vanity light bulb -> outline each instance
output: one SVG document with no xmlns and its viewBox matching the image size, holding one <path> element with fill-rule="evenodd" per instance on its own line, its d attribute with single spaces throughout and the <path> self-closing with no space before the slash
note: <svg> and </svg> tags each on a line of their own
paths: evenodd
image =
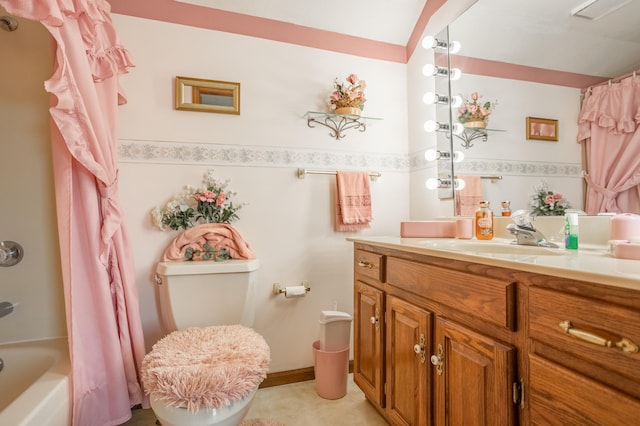
<svg viewBox="0 0 640 426">
<path fill-rule="evenodd" d="M 455 81 L 460 79 L 462 75 L 462 73 L 460 69 L 456 68 L 452 68 L 450 71 L 450 80 Z"/>
<path fill-rule="evenodd" d="M 432 161 L 436 160 L 440 158 L 440 152 L 434 149 L 430 149 L 425 152 L 424 156 L 426 161 Z"/>
<path fill-rule="evenodd" d="M 435 74 L 436 70 L 436 69 L 435 65 L 431 64 L 427 64 L 422 68 L 423 75 L 428 76 L 432 76 Z"/>
<path fill-rule="evenodd" d="M 440 180 L 435 178 L 429 178 L 425 183 L 426 188 L 430 190 L 432 190 L 437 189 L 440 185 Z"/>
<path fill-rule="evenodd" d="M 454 153 L 454 157 L 453 161 L 457 163 L 462 162 L 464 159 L 464 153 L 460 151 L 455 151 Z"/>
<path fill-rule="evenodd" d="M 435 131 L 440 127 L 438 123 L 432 120 L 429 120 L 424 123 L 424 129 L 425 131 L 430 133 Z"/>
<path fill-rule="evenodd" d="M 449 43 L 449 51 L 451 54 L 455 54 L 459 52 L 461 49 L 461 43 L 457 41 L 453 41 Z"/>
<path fill-rule="evenodd" d="M 455 179 L 454 182 L 454 189 L 457 190 L 461 190 L 465 188 L 466 184 L 464 180 L 462 179 Z"/>
<path fill-rule="evenodd" d="M 463 102 L 463 100 L 462 96 L 458 95 L 454 95 L 451 100 L 451 107 L 453 108 L 457 108 L 461 106 Z"/>
<path fill-rule="evenodd" d="M 428 105 L 435 104 L 437 100 L 437 96 L 435 93 L 431 92 L 428 92 L 424 94 L 423 98 L 423 102 Z"/>
<path fill-rule="evenodd" d="M 427 36 L 423 38 L 422 43 L 423 48 L 427 49 L 431 49 L 435 47 L 436 43 L 436 39 L 432 36 Z"/>
<path fill-rule="evenodd" d="M 453 134 L 455 135 L 459 135 L 463 133 L 464 131 L 464 126 L 460 123 L 455 123 L 453 126 Z"/>
</svg>

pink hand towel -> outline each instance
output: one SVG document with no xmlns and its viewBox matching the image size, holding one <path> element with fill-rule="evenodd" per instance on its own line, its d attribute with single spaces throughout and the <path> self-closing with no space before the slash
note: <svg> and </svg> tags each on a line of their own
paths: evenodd
<svg viewBox="0 0 640 426">
<path fill-rule="evenodd" d="M 190 247 L 196 250 L 204 250 L 204 245 L 207 244 L 217 249 L 226 248 L 229 252 L 232 259 L 255 259 L 255 254 L 237 231 L 230 224 L 213 223 L 194 226 L 173 239 L 164 252 L 163 261 L 185 260 L 185 250 Z"/>
<path fill-rule="evenodd" d="M 336 193 L 337 197 L 335 230 L 339 232 L 347 232 L 356 231 L 370 227 L 370 223 L 373 219 L 372 215 L 369 176 L 367 172 L 352 172 L 338 171 L 336 180 L 337 186 Z"/>
<path fill-rule="evenodd" d="M 458 179 L 464 180 L 465 186 L 463 189 L 454 191 L 455 193 L 455 209 L 456 215 L 467 216 L 475 216 L 475 211 L 479 208 L 479 204 L 482 199 L 482 189 L 480 176 L 474 176 L 468 175 L 466 176 L 457 176 Z"/>
</svg>

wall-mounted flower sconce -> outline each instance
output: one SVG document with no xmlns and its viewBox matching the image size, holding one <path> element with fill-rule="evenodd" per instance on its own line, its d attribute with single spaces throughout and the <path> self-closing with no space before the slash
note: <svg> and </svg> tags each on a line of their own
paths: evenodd
<svg viewBox="0 0 640 426">
<path fill-rule="evenodd" d="M 427 120 L 424 124 L 424 130 L 430 133 L 435 131 L 440 132 L 444 132 L 449 131 L 450 127 L 449 123 L 440 123 L 433 120 Z M 464 126 L 460 123 L 454 123 L 453 126 L 452 131 L 454 135 L 461 135 L 464 131 Z"/>
<path fill-rule="evenodd" d="M 430 161 L 440 160 L 441 159 L 445 160 L 451 158 L 451 153 L 447 151 L 441 151 L 433 149 L 429 149 L 424 153 L 425 160 Z M 459 151 L 455 151 L 453 154 L 453 162 L 461 162 L 464 160 L 464 156 L 463 152 Z"/>
<path fill-rule="evenodd" d="M 425 183 L 426 188 L 430 190 L 445 188 L 451 188 L 452 181 L 451 178 L 429 178 Z M 460 190 L 464 188 L 466 184 L 463 179 L 454 179 L 453 182 L 454 186 L 454 190 Z"/>
<path fill-rule="evenodd" d="M 423 97 L 423 103 L 428 105 L 441 104 L 449 104 L 453 108 L 457 108 L 462 105 L 463 100 L 462 96 L 458 95 L 451 96 L 451 103 L 449 97 L 445 95 L 440 95 L 436 93 L 430 92 L 426 92 Z"/>
<path fill-rule="evenodd" d="M 429 76 L 449 77 L 451 81 L 459 80 L 461 78 L 462 74 L 461 70 L 457 68 L 448 69 L 444 67 L 439 67 L 432 64 L 426 64 L 422 70 L 424 76 Z"/>
<path fill-rule="evenodd" d="M 437 39 L 432 36 L 426 36 L 422 41 L 423 48 L 428 49 L 444 49 L 444 50 L 448 49 L 451 54 L 458 53 L 461 49 L 461 43 L 457 41 L 453 41 L 449 42 Z"/>
</svg>

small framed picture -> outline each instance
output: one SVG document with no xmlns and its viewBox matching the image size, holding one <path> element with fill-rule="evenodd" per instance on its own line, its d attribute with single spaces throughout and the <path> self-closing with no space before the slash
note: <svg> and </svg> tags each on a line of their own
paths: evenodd
<svg viewBox="0 0 640 426">
<path fill-rule="evenodd" d="M 558 141 L 558 120 L 532 117 L 526 117 L 526 140 Z"/>
</svg>

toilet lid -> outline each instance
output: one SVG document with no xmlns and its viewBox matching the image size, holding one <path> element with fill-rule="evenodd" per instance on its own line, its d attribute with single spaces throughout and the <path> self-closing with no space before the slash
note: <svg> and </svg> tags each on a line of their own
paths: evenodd
<svg viewBox="0 0 640 426">
<path fill-rule="evenodd" d="M 156 343 L 144 359 L 142 365 L 142 379 L 146 392 L 163 401 L 170 406 L 187 408 L 191 413 L 203 408 L 221 408 L 240 400 L 256 389 L 266 376 L 270 359 L 270 349 L 263 337 L 252 329 L 241 325 L 196 327 L 172 332 Z"/>
</svg>

